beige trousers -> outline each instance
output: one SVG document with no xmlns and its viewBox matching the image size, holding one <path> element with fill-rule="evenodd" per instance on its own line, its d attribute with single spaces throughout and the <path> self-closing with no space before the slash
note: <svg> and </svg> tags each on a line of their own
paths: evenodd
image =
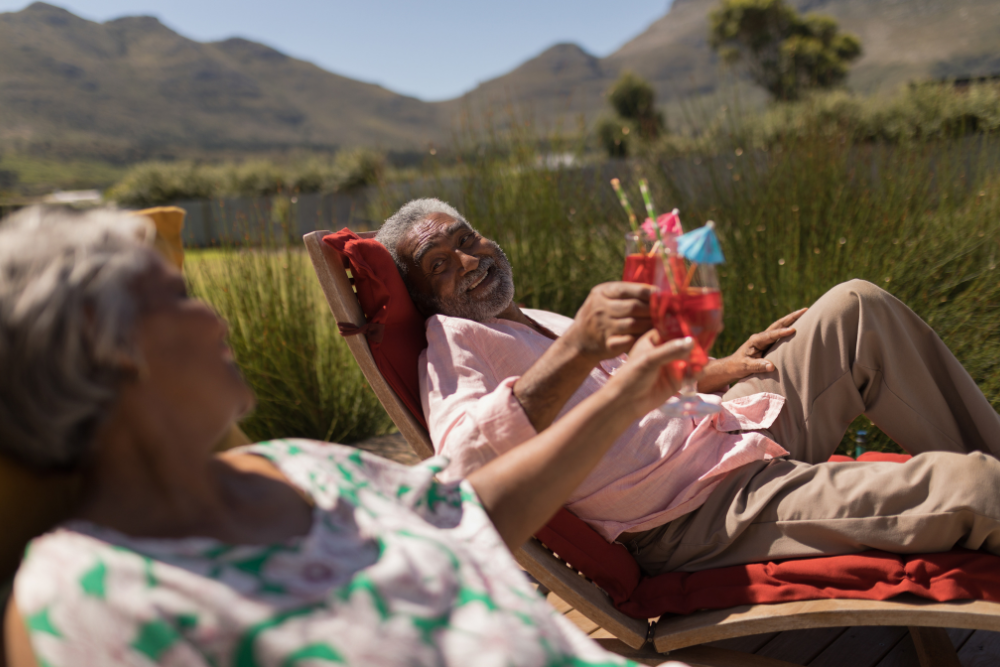
<svg viewBox="0 0 1000 667">
<path fill-rule="evenodd" d="M 774 424 L 766 433 L 790 452 L 790 458 L 750 464 L 730 473 L 697 511 L 639 535 L 626 544 L 647 575 L 670 571 L 691 571 L 775 559 L 855 553 L 873 548 L 899 553 L 937 552 L 958 546 L 1000 554 L 1000 440 L 1000 418 L 967 373 L 932 329 L 900 301 L 870 283 L 857 280 L 836 286 L 816 302 L 795 325 L 797 333 L 774 346 L 765 356 L 775 364 L 775 371 L 745 379 L 726 392 L 726 400 L 763 391 L 784 395 L 786 402 Z M 915 457 L 906 463 L 827 463 L 852 420 L 863 413 Z"/>
</svg>

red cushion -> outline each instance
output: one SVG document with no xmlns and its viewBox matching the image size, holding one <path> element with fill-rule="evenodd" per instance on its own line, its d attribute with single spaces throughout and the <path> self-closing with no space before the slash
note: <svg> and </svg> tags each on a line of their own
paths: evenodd
<svg viewBox="0 0 1000 667">
<path fill-rule="evenodd" d="M 346 228 L 338 232 L 325 236 L 323 241 L 345 256 L 345 264 L 354 278 L 358 298 L 368 323 L 366 333 L 371 351 L 377 366 L 385 379 L 420 424 L 427 428 L 421 405 L 417 361 L 420 354 L 427 346 L 424 321 L 414 305 L 387 249 L 374 239 L 362 239 Z"/>
<path fill-rule="evenodd" d="M 972 599 L 1000 601 L 1000 556 L 962 549 L 941 553 L 904 556 L 871 550 L 860 554 L 751 564 L 689 573 L 669 573 L 643 579 L 625 604 L 616 605 L 623 613 L 638 618 L 650 618 L 666 613 L 686 614 L 702 609 L 722 609 L 738 605 L 835 598 L 885 600 L 906 592 L 937 601 Z"/>
</svg>

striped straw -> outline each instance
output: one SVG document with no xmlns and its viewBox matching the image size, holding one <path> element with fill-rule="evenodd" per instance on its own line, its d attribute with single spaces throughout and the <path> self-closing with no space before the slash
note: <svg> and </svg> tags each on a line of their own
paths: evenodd
<svg viewBox="0 0 1000 667">
<path fill-rule="evenodd" d="M 662 246 L 666 247 L 663 239 L 661 230 L 656 218 L 655 211 L 652 204 L 649 192 L 648 184 L 645 179 L 639 179 L 639 186 L 648 216 L 652 222 L 655 232 L 657 240 Z"/>
<path fill-rule="evenodd" d="M 614 190 L 618 197 L 620 204 L 627 214 L 630 226 L 634 232 L 638 232 L 639 229 L 636 217 L 624 191 L 621 187 L 619 178 L 613 178 L 610 182 Z"/>
<path fill-rule="evenodd" d="M 639 182 L 640 189 L 647 213 L 648 216 L 655 224 L 656 220 L 656 215 L 651 200 L 647 181 L 644 179 L 640 179 Z"/>
</svg>

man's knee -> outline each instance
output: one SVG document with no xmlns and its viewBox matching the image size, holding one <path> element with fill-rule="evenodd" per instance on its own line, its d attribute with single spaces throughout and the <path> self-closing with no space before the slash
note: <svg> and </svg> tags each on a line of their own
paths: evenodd
<svg viewBox="0 0 1000 667">
<path fill-rule="evenodd" d="M 968 509 L 978 514 L 1000 519 L 1000 460 L 990 455 L 979 452 L 964 454 L 948 452 L 928 452 L 920 455 L 927 458 L 926 462 L 930 467 L 931 482 L 928 492 L 942 502 L 952 505 L 952 509 Z"/>
<path fill-rule="evenodd" d="M 883 304 L 888 293 L 872 283 L 861 279 L 853 279 L 839 284 L 827 291 L 813 306 L 820 307 L 824 313 L 837 317 L 848 316 L 857 316 L 860 311 L 878 307 Z"/>
</svg>

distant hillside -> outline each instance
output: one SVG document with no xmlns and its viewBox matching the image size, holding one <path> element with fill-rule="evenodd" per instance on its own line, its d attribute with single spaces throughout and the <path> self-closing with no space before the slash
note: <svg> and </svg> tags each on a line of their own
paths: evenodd
<svg viewBox="0 0 1000 667">
<path fill-rule="evenodd" d="M 447 136 L 439 108 L 373 85 L 342 77 L 243 38 L 208 44 L 189 40 L 149 17 L 130 17 L 99 24 L 44 3 L 36 3 L 19 12 L 0 14 L 0 146 L 57 145 L 95 154 L 137 154 L 183 148 L 255 150 L 301 145 L 332 146 L 380 145 L 389 148 L 419 147 Z"/>
<path fill-rule="evenodd" d="M 553 47 L 505 75 L 483 83 L 459 99 L 442 104 L 451 109 L 492 105 L 498 100 L 514 100 L 532 105 L 538 117 L 551 120 L 556 114 L 581 111 L 591 117 L 605 107 L 602 95 L 622 71 L 631 70 L 650 80 L 657 89 L 660 100 L 666 102 L 716 91 L 720 78 L 720 66 L 707 41 L 708 13 L 718 4 L 718 0 L 676 0 L 669 12 L 611 55 L 599 59 L 568 43 Z M 1000 3 L 996 0 L 789 0 L 802 12 L 814 11 L 836 17 L 844 29 L 860 36 L 865 52 L 853 68 L 847 85 L 862 92 L 891 92 L 908 81 L 969 74 L 978 75 L 1000 72 Z"/>
<path fill-rule="evenodd" d="M 720 68 L 707 43 L 707 15 L 719 0 L 676 0 L 671 10 L 614 53 L 601 59 L 572 44 L 557 44 L 503 76 L 485 82 L 458 99 L 430 104 L 329 72 L 243 38 L 203 44 L 180 36 L 150 17 L 128 17 L 101 24 L 85 20 L 52 5 L 36 3 L 19 12 L 0 14 L 0 150 L 132 160 L 194 151 L 235 154 L 299 147 L 327 148 L 364 145 L 400 150 L 421 149 L 430 142 L 445 143 L 459 114 L 510 103 L 532 110 L 536 119 L 545 122 L 582 113 L 590 120 L 605 108 L 604 93 L 622 71 L 633 70 L 651 81 L 665 103 L 716 92 L 720 86 Z M 848 84 L 864 92 L 891 91 L 906 81 L 956 75 L 1000 73 L 1000 0 L 790 0 L 801 10 L 828 13 L 861 38 L 866 52 L 853 69 Z"/>
</svg>

